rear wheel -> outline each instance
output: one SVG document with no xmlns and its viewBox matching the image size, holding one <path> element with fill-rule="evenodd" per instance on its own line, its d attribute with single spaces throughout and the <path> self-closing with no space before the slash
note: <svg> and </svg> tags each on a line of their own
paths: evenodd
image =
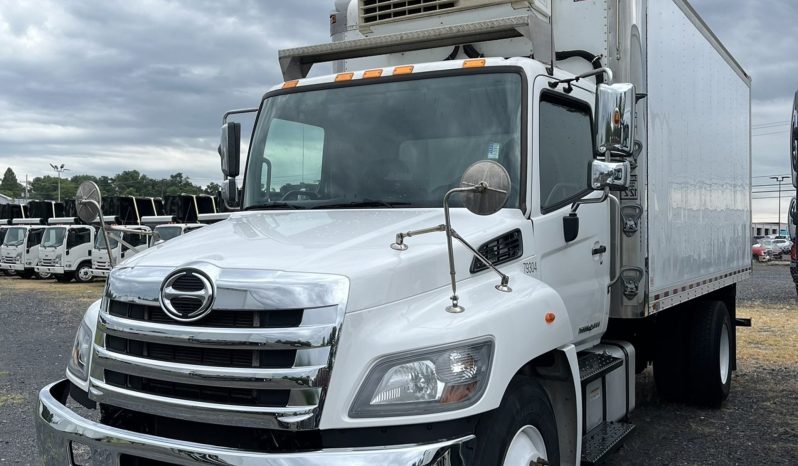
<svg viewBox="0 0 798 466">
<path fill-rule="evenodd" d="M 499 408 L 484 416 L 479 422 L 476 429 L 477 445 L 475 451 L 475 464 L 511 466 L 528 466 L 536 464 L 560 464 L 557 429 L 554 413 L 545 391 L 535 379 L 524 376 L 516 376 L 511 382 Z"/>
<path fill-rule="evenodd" d="M 728 396 L 730 391 L 733 355 L 731 342 L 733 329 L 727 309 L 724 303 L 717 301 L 703 303 L 697 307 L 694 317 L 690 343 L 691 351 L 690 377 L 692 386 L 691 394 L 692 400 L 700 404 L 717 408 Z"/>
<path fill-rule="evenodd" d="M 81 263 L 74 273 L 74 278 L 76 282 L 81 283 L 87 283 L 93 280 L 93 275 L 91 269 L 91 263 Z"/>
</svg>

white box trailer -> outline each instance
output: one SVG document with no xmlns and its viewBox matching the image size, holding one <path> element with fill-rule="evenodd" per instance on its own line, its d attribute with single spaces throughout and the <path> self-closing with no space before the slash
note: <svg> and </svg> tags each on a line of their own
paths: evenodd
<svg viewBox="0 0 798 466">
<path fill-rule="evenodd" d="M 736 358 L 736 283 L 750 275 L 750 79 L 685 1 L 341 0 L 331 16 L 331 43 L 279 52 L 285 82 L 270 89 L 260 103 L 240 197 L 238 192 L 240 125 L 224 122 L 220 150 L 227 202 L 243 210 L 181 239 L 148 249 L 110 273 L 104 298 L 86 311 L 66 377 L 40 391 L 37 427 L 44 464 L 62 464 L 76 441 L 100 457 L 187 463 L 187 458 L 212 458 L 219 464 L 309 465 L 390 464 L 417 466 L 598 463 L 634 429 L 628 419 L 635 405 L 635 372 L 652 364 L 660 397 L 717 406 L 728 396 Z M 66 406 L 67 396 L 102 412 L 100 423 L 85 419 Z M 334 75 L 307 77 L 312 65 L 333 61 Z"/>
</svg>

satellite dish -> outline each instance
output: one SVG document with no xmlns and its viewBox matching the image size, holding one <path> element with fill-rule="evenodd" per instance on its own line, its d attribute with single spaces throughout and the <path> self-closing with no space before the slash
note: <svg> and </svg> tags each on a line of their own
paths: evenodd
<svg viewBox="0 0 798 466">
<path fill-rule="evenodd" d="M 484 216 L 491 215 L 499 211 L 505 204 L 509 196 L 511 182 L 507 170 L 499 163 L 489 160 L 483 160 L 475 163 L 467 168 L 461 180 L 460 188 L 484 187 L 484 189 L 461 193 L 464 205 L 470 211 L 475 214 Z"/>
<path fill-rule="evenodd" d="M 101 195 L 99 187 L 92 181 L 84 181 L 79 187 L 75 197 L 77 214 L 80 219 L 85 223 L 89 224 L 95 221 L 102 215 L 101 210 Z"/>
</svg>

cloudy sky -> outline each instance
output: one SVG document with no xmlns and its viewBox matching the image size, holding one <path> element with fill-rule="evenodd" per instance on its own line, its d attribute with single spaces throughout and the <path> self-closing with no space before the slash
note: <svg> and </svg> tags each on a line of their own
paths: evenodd
<svg viewBox="0 0 798 466">
<path fill-rule="evenodd" d="M 256 0 L 114 1 L 0 0 L 0 151 L 0 172 L 10 165 L 21 179 L 53 173 L 48 163 L 63 163 L 75 173 L 110 175 L 126 169 L 135 169 L 157 178 L 180 170 L 202 185 L 220 178 L 216 151 L 221 115 L 228 109 L 255 106 L 266 89 L 282 79 L 276 57 L 277 49 L 327 41 L 330 0 Z M 798 3 L 793 0 L 770 0 L 765 7 L 751 0 L 692 0 L 692 4 L 753 77 L 753 151 L 755 186 L 772 183 L 766 176 L 789 173 L 787 132 L 792 96 L 798 85 L 798 54 L 795 47 Z M 775 220 L 777 201 L 770 199 L 754 202 L 756 220 Z"/>
</svg>

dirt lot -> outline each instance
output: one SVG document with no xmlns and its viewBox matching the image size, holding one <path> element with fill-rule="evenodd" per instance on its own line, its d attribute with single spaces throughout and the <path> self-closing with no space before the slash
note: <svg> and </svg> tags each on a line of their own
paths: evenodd
<svg viewBox="0 0 798 466">
<path fill-rule="evenodd" d="M 638 376 L 637 408 L 631 419 L 638 427 L 619 452 L 613 455 L 606 464 L 613 465 L 641 464 L 716 465 L 747 464 L 798 464 L 798 303 L 787 266 L 757 266 L 753 279 L 741 284 L 739 316 L 753 318 L 753 328 L 739 330 L 739 369 L 734 375 L 731 395 L 721 410 L 707 410 L 679 404 L 665 404 L 658 399 L 650 370 Z M 37 393 L 42 386 L 62 377 L 72 341 L 83 311 L 102 292 L 102 283 L 80 285 L 0 277 L 0 458 L 0 464 L 36 464 L 33 417 Z"/>
</svg>

